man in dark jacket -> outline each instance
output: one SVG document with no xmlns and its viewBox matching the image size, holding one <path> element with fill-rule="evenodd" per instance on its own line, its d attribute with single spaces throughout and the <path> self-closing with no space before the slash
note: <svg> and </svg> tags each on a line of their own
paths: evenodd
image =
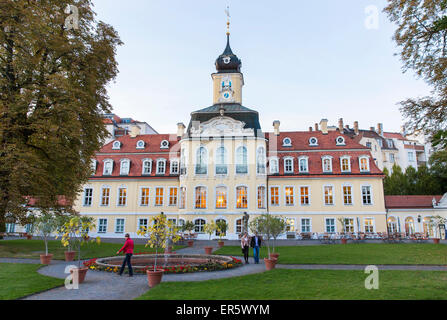
<svg viewBox="0 0 447 320">
<path fill-rule="evenodd" d="M 133 271 L 131 263 L 131 258 L 133 254 L 134 244 L 133 240 L 131 239 L 129 234 L 126 234 L 125 237 L 126 240 L 124 246 L 116 253 L 118 254 L 123 251 L 124 252 L 126 256 L 121 267 L 119 275 L 121 276 L 124 271 L 126 263 L 127 263 L 129 270 L 129 276 L 132 277 L 133 275 Z"/>
<path fill-rule="evenodd" d="M 261 246 L 262 239 L 256 232 L 255 234 L 251 239 L 251 246 L 253 249 L 255 264 L 259 264 L 259 250 Z"/>
</svg>

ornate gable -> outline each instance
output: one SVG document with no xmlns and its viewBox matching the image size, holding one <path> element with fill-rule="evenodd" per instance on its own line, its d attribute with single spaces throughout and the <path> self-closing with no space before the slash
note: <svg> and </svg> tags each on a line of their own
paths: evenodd
<svg viewBox="0 0 447 320">
<path fill-rule="evenodd" d="M 249 128 L 244 130 L 245 123 L 226 116 L 219 116 L 202 123 L 194 122 L 191 131 L 191 136 L 195 137 L 202 136 L 254 136 L 254 130 Z"/>
</svg>

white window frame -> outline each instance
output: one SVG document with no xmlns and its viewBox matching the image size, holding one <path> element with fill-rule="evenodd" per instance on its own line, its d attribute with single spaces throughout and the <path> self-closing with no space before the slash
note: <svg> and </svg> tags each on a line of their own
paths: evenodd
<svg viewBox="0 0 447 320">
<path fill-rule="evenodd" d="M 194 175 L 199 176 L 206 176 L 208 173 L 208 162 L 209 154 L 208 149 L 204 146 L 199 146 L 196 150 L 195 154 L 194 169 Z M 200 163 L 204 165 L 205 170 L 206 171 L 202 173 L 198 172 L 198 151 L 202 149 L 205 150 L 205 159 L 201 159 L 204 161 Z"/>
<path fill-rule="evenodd" d="M 166 193 L 164 191 L 165 187 L 163 186 L 157 186 L 155 187 L 154 188 L 154 207 L 160 207 L 164 206 L 165 202 L 165 195 Z M 161 198 L 157 195 L 157 190 L 159 190 L 160 188 L 162 191 L 163 189 Z M 162 204 L 157 204 L 157 199 L 161 199 L 161 203 Z"/>
<path fill-rule="evenodd" d="M 166 173 L 166 159 L 164 158 L 158 158 L 156 164 L 156 175 L 165 175 Z M 163 168 L 163 172 L 160 171 L 161 168 Z M 162 164 L 163 164 L 163 166 L 159 165 Z"/>
<path fill-rule="evenodd" d="M 300 233 L 312 233 L 312 218 L 308 217 L 300 217 Z M 303 220 L 309 220 L 309 226 L 308 224 L 309 230 L 310 231 L 303 231 Z"/>
<path fill-rule="evenodd" d="M 108 229 L 108 218 L 97 218 L 98 222 L 97 233 L 100 234 L 106 234 Z M 105 225 L 100 223 L 102 222 L 100 221 L 105 221 Z M 106 230 L 102 231 L 104 227 L 105 229 Z"/>
<path fill-rule="evenodd" d="M 118 234 L 124 234 L 125 232 L 125 228 L 126 222 L 125 218 L 116 218 L 115 221 L 115 232 L 113 233 Z M 122 232 L 118 232 L 118 221 L 121 220 L 123 221 L 122 230 L 123 230 Z"/>
<path fill-rule="evenodd" d="M 340 158 L 340 166 L 341 172 L 346 173 L 350 173 L 351 171 L 351 157 L 346 155 L 341 157 Z M 348 162 L 348 170 L 344 170 L 343 167 L 343 160 L 347 160 Z"/>
<path fill-rule="evenodd" d="M 228 157 L 228 152 L 225 146 L 221 145 L 222 146 L 218 146 L 216 150 L 215 160 L 214 171 L 216 176 L 227 176 L 229 172 Z M 218 162 L 220 161 L 219 156 L 220 155 L 219 152 L 220 149 L 222 149 L 224 154 L 223 153 L 224 162 L 225 163 L 221 164 Z M 224 173 L 218 173 L 218 166 L 220 166 L 225 169 L 226 172 Z"/>
<path fill-rule="evenodd" d="M 302 185 L 300 186 L 299 187 L 299 200 L 300 206 L 304 206 L 307 207 L 311 205 L 311 187 L 308 185 Z M 308 190 L 307 199 L 308 197 L 308 204 L 303 204 L 301 200 L 302 200 L 301 197 L 302 197 L 301 190 L 303 188 L 307 188 Z"/>
<path fill-rule="evenodd" d="M 265 175 L 267 174 L 267 170 L 266 159 L 267 159 L 266 152 L 266 148 L 263 146 L 259 146 L 256 151 L 256 171 L 257 175 Z M 259 153 L 262 148 L 263 152 L 261 155 Z M 260 157 L 261 157 L 262 163 L 260 163 L 259 158 Z M 263 172 L 261 172 L 261 169 L 263 169 Z"/>
<path fill-rule="evenodd" d="M 350 184 L 342 184 L 341 189 L 342 198 L 342 202 L 344 206 L 353 206 L 354 204 L 354 197 L 353 193 L 354 187 Z M 350 187 L 351 194 L 350 192 L 351 203 L 350 204 L 346 204 L 345 202 L 345 198 L 344 187 Z"/>
<path fill-rule="evenodd" d="M 342 136 L 338 136 L 336 139 L 336 145 L 339 146 L 345 146 L 346 144 L 345 138 Z"/>
<path fill-rule="evenodd" d="M 299 172 L 302 173 L 309 173 L 309 157 L 307 156 L 300 156 L 298 159 L 298 164 Z M 301 166 L 301 161 L 304 160 L 305 162 L 305 167 L 306 167 L 305 169 L 307 170 L 300 170 L 302 169 Z"/>
<path fill-rule="evenodd" d="M 150 187 L 146 186 L 142 186 L 140 187 L 139 198 L 139 206 L 142 207 L 146 207 L 150 206 L 150 199 L 151 191 Z M 147 200 L 147 204 L 143 204 L 143 190 L 146 189 L 148 190 Z"/>
<path fill-rule="evenodd" d="M 284 205 L 288 207 L 292 207 L 295 206 L 295 187 L 290 185 L 286 185 L 288 186 L 284 186 Z M 292 196 L 291 195 L 292 204 L 287 204 L 287 197 L 289 197 L 291 196 L 287 196 L 286 191 L 287 188 L 291 188 L 293 193 Z"/>
<path fill-rule="evenodd" d="M 322 167 L 323 173 L 332 173 L 333 171 L 333 157 L 331 156 L 324 156 L 320 159 L 322 159 Z M 330 162 L 330 169 L 329 171 L 325 170 L 325 160 L 329 160 Z"/>
<path fill-rule="evenodd" d="M 316 137 L 313 137 L 309 138 L 309 146 L 318 146 L 318 139 Z M 315 143 L 310 142 L 314 139 L 315 139 Z"/>
<path fill-rule="evenodd" d="M 83 207 L 91 207 L 93 204 L 93 196 L 94 190 L 92 186 L 85 186 L 83 190 Z M 91 192 L 91 194 L 89 195 L 87 195 L 87 190 L 90 190 Z M 89 203 L 87 204 L 86 205 L 86 200 L 89 199 Z"/>
<path fill-rule="evenodd" d="M 236 185 L 234 191 L 235 189 L 235 209 L 238 210 L 248 210 L 249 208 L 250 199 L 249 198 L 249 189 L 248 185 Z M 245 188 L 246 190 L 246 192 L 247 206 L 245 207 L 238 208 L 237 204 L 238 196 L 238 188 Z"/>
<path fill-rule="evenodd" d="M 271 185 L 268 190 L 269 200 L 269 206 L 276 207 L 282 206 L 281 205 L 281 200 L 280 202 L 281 197 L 280 193 L 281 187 L 276 185 Z M 278 204 L 272 204 L 272 196 L 271 192 L 272 188 L 277 188 L 278 190 Z"/>
<path fill-rule="evenodd" d="M 366 184 L 364 184 L 360 186 L 361 193 L 361 201 L 363 206 L 370 206 L 374 205 L 373 196 L 373 190 L 372 185 Z M 364 187 L 368 187 L 369 188 L 370 196 L 370 203 L 365 204 L 364 201 L 363 189 Z"/>
<path fill-rule="evenodd" d="M 206 186 L 202 185 L 198 185 L 194 187 L 194 206 L 193 204 L 194 209 L 201 210 L 206 210 L 208 207 L 209 201 L 209 196 L 208 189 Z M 205 207 L 203 208 L 197 207 L 197 192 L 198 188 L 204 188 L 205 190 Z"/>
<path fill-rule="evenodd" d="M 114 161 L 111 159 L 106 159 L 104 160 L 103 161 L 103 175 L 106 176 L 111 176 L 113 173 L 114 165 Z M 107 173 L 106 170 L 108 162 L 109 163 L 111 163 L 110 173 Z"/>
<path fill-rule="evenodd" d="M 170 144 L 168 140 L 164 140 L 162 141 L 161 141 L 160 145 L 160 149 L 169 149 Z"/>
<path fill-rule="evenodd" d="M 143 177 L 145 175 L 151 175 L 152 171 L 152 159 L 148 159 L 150 158 L 146 159 L 143 159 L 142 162 L 142 173 Z M 149 172 L 145 172 L 145 164 L 148 163 L 149 165 Z"/>
<path fill-rule="evenodd" d="M 266 186 L 264 185 L 258 185 L 256 189 L 256 208 L 261 210 L 265 210 L 267 207 L 267 197 L 268 191 Z M 261 207 L 259 207 L 259 190 L 260 188 L 264 188 L 264 195 L 262 201 L 263 206 Z"/>
<path fill-rule="evenodd" d="M 169 201 L 168 202 L 168 206 L 174 207 L 178 206 L 179 195 L 179 191 L 177 187 L 170 187 L 168 188 L 169 192 L 168 197 Z M 172 190 L 175 189 L 176 191 L 175 198 L 171 195 L 171 190 Z M 171 204 L 171 200 L 174 199 L 175 199 L 175 202 L 174 204 Z"/>
<path fill-rule="evenodd" d="M 116 206 L 119 207 L 126 207 L 128 203 L 128 187 L 123 185 L 117 188 L 117 199 Z M 120 205 L 120 191 L 121 189 L 125 189 L 126 191 L 126 196 L 124 197 L 125 201 L 125 203 L 124 205 Z"/>
<path fill-rule="evenodd" d="M 137 141 L 136 145 L 136 149 L 144 149 L 145 147 L 145 142 L 142 140 L 138 140 L 140 141 Z M 142 147 L 141 145 L 142 143 Z"/>
<path fill-rule="evenodd" d="M 270 157 L 269 162 L 269 170 L 270 174 L 278 174 L 279 172 L 279 158 L 275 156 L 276 157 Z M 275 161 L 276 163 L 276 167 L 272 166 L 272 161 Z M 272 170 L 275 168 L 276 168 L 276 170 Z"/>
<path fill-rule="evenodd" d="M 202 217 L 198 217 L 193 220 L 193 222 L 195 227 L 194 228 L 194 232 L 199 234 L 203 234 L 205 233 L 203 229 L 204 227 L 207 223 L 207 219 L 206 219 Z M 198 221 L 199 220 L 203 220 L 205 223 L 201 225 L 202 231 L 196 231 L 196 221 Z"/>
<path fill-rule="evenodd" d="M 283 139 L 283 145 L 281 146 L 286 147 L 292 147 L 292 139 L 288 137 L 287 137 Z M 289 140 L 289 143 L 287 143 L 287 140 Z"/>
<path fill-rule="evenodd" d="M 234 169 L 235 171 L 235 175 L 241 176 L 244 175 L 248 175 L 249 173 L 249 162 L 248 147 L 245 145 L 239 145 L 235 150 L 235 154 L 234 152 L 235 158 L 235 165 Z M 244 163 L 239 163 L 238 158 L 238 151 L 245 149 L 246 153 L 246 162 Z M 240 166 L 240 168 L 245 168 L 245 172 L 238 172 L 238 166 Z"/>
<path fill-rule="evenodd" d="M 293 174 L 294 172 L 294 158 L 289 156 L 285 157 L 284 157 L 283 161 L 284 171 L 285 174 Z M 287 164 L 286 164 L 289 160 L 290 162 L 290 164 L 291 170 L 286 170 L 287 168 Z"/>
<path fill-rule="evenodd" d="M 324 231 L 327 233 L 336 233 L 337 231 L 337 219 L 333 217 L 324 217 Z M 334 222 L 334 224 L 332 225 L 328 225 L 328 220 L 333 220 Z M 333 227 L 334 229 L 334 231 L 328 231 L 328 227 Z"/>
<path fill-rule="evenodd" d="M 370 160 L 369 156 L 360 156 L 359 159 L 359 168 L 360 172 L 370 172 Z M 365 171 L 365 169 L 362 169 L 362 163 L 361 163 L 363 159 L 367 159 L 366 160 L 367 167 Z"/>
<path fill-rule="evenodd" d="M 368 233 L 374 233 L 376 232 L 375 219 L 374 217 L 363 217 L 362 221 L 363 223 L 363 232 Z M 366 219 L 370 219 L 372 222 L 372 224 L 370 225 L 373 229 L 373 231 L 369 232 L 366 231 Z M 388 226 L 388 221 L 387 223 L 387 228 Z"/>
<path fill-rule="evenodd" d="M 100 193 L 101 191 L 100 197 L 100 201 L 99 205 L 102 207 L 108 207 L 110 206 L 111 194 L 111 187 L 107 185 L 103 185 L 101 188 Z M 107 189 L 109 190 L 108 195 L 107 197 L 104 197 L 104 190 Z M 107 204 L 103 204 L 103 199 L 104 199 L 107 198 Z"/>
<path fill-rule="evenodd" d="M 112 144 L 112 150 L 120 150 L 121 148 L 121 142 L 119 141 L 114 141 Z"/>
<path fill-rule="evenodd" d="M 228 208 L 228 187 L 225 185 L 218 185 L 215 187 L 215 191 L 214 193 L 215 197 L 214 201 L 215 209 L 218 210 L 223 210 Z M 224 189 L 225 191 L 225 206 L 223 207 L 218 207 L 217 204 L 218 197 L 217 193 L 218 189 Z"/>
<path fill-rule="evenodd" d="M 186 204 L 187 204 L 186 200 L 187 196 L 187 190 L 186 186 L 181 186 L 179 189 L 179 209 L 186 209 Z M 184 193 L 183 191 L 184 189 Z"/>
<path fill-rule="evenodd" d="M 180 164 L 179 165 L 179 160 L 177 159 L 174 159 L 170 160 L 170 174 L 175 174 L 173 175 L 179 174 Z M 176 167 L 176 171 L 175 169 Z"/>
<path fill-rule="evenodd" d="M 130 169 L 131 161 L 128 159 L 121 159 L 120 162 L 120 175 L 124 175 L 125 176 L 129 175 L 130 171 Z M 127 162 L 127 169 L 123 169 L 123 165 L 126 164 Z"/>
<path fill-rule="evenodd" d="M 335 189 L 334 185 L 333 185 L 327 184 L 329 185 L 323 185 L 323 202 L 324 206 L 335 206 Z M 326 187 L 330 187 L 332 191 L 332 203 L 326 203 L 326 192 L 325 194 Z"/>
</svg>

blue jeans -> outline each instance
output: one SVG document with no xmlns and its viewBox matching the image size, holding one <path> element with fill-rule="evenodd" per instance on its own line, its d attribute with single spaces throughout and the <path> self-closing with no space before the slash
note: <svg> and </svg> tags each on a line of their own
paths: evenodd
<svg viewBox="0 0 447 320">
<path fill-rule="evenodd" d="M 254 259 L 255 263 L 259 263 L 259 248 L 260 247 L 256 246 L 253 249 Z"/>
<path fill-rule="evenodd" d="M 131 260 L 132 254 L 126 254 L 126 255 L 121 268 L 120 271 L 120 275 L 122 275 L 124 271 L 125 267 L 126 263 L 129 269 L 129 275 L 131 276 L 133 275 L 133 271 L 131 263 Z"/>
</svg>

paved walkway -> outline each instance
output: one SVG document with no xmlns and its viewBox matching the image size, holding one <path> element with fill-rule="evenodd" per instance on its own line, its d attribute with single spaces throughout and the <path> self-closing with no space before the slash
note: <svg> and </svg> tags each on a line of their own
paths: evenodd
<svg viewBox="0 0 447 320">
<path fill-rule="evenodd" d="M 134 277 L 129 277 L 126 275 L 120 276 L 114 273 L 90 271 L 87 274 L 85 282 L 80 285 L 78 290 L 68 290 L 64 287 L 56 288 L 24 298 L 26 300 L 130 300 L 138 297 L 145 293 L 149 289 L 146 275 L 134 275 Z M 265 268 L 262 258 L 260 264 L 253 264 L 253 258 L 250 258 L 250 263 L 237 268 L 223 271 L 209 272 L 202 272 L 182 274 L 171 274 L 163 275 L 163 282 L 194 281 L 201 281 L 228 278 L 264 272 Z M 277 265 L 276 267 L 280 269 L 315 270 L 319 269 L 334 270 L 363 270 L 367 265 Z M 68 275 L 65 271 L 67 266 L 73 265 L 77 266 L 75 262 L 69 262 L 53 260 L 51 265 L 43 267 L 37 271 L 41 274 L 58 278 L 65 279 Z M 379 270 L 413 270 L 436 271 L 447 271 L 447 266 L 407 265 L 378 265 Z M 209 243 L 195 242 L 194 247 L 188 247 L 178 250 L 177 253 L 192 254 L 200 254 L 204 253 L 203 247 Z M 37 259 L 26 259 L 0 258 L 0 263 L 29 263 L 38 264 L 41 262 Z M 216 245 L 213 249 L 217 249 Z"/>
</svg>

